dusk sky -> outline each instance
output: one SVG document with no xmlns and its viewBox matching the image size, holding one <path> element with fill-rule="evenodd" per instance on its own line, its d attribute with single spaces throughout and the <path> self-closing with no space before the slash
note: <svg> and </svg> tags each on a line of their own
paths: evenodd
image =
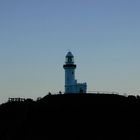
<svg viewBox="0 0 140 140">
<path fill-rule="evenodd" d="M 128 94 L 140 95 L 140 17 L 140 0 L 0 0 L 0 103 L 7 101 L 8 97 L 19 97 L 36 99 L 38 97 L 43 97 L 49 92 L 56 93 L 60 91 L 64 91 L 64 72 L 63 65 L 65 60 L 65 56 L 68 50 L 71 50 L 75 57 L 75 63 L 77 64 L 76 75 L 78 82 L 87 82 L 88 87 L 88 91 L 109 91 L 118 92 L 121 94 L 127 93 Z"/>
</svg>

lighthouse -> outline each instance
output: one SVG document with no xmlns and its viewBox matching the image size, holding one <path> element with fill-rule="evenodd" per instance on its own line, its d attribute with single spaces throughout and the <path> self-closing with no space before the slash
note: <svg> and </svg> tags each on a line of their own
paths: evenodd
<svg viewBox="0 0 140 140">
<path fill-rule="evenodd" d="M 74 58 L 73 54 L 69 51 L 66 56 L 65 59 L 65 65 L 64 63 L 63 67 L 65 71 L 65 94 L 70 93 L 86 93 L 87 88 L 87 84 L 85 83 L 77 83 L 77 80 L 75 78 L 75 74 L 76 64 L 74 62 Z"/>
</svg>

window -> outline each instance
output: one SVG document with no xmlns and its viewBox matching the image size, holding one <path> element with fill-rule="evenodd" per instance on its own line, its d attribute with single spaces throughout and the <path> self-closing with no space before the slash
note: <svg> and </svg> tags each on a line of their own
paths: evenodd
<svg viewBox="0 0 140 140">
<path fill-rule="evenodd" d="M 83 89 L 81 87 L 80 89 L 80 93 L 83 93 Z"/>
<path fill-rule="evenodd" d="M 66 57 L 66 63 L 73 63 L 74 62 L 74 58 L 70 56 L 68 57 Z"/>
<path fill-rule="evenodd" d="M 70 56 L 68 59 L 68 62 L 72 62 L 72 58 Z"/>
</svg>

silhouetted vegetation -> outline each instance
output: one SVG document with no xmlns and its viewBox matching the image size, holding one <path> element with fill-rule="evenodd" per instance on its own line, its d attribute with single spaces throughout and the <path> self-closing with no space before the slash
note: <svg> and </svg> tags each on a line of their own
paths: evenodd
<svg viewBox="0 0 140 140">
<path fill-rule="evenodd" d="M 25 99 L 27 100 L 8 102 L 0 105 L 0 140 L 42 140 L 57 139 L 81 139 L 93 139 L 98 140 L 102 139 L 119 140 L 121 139 L 126 140 L 130 139 L 133 140 L 140 138 L 140 96 L 131 96 L 133 95 L 127 97 L 119 95 L 114 94 L 108 95 L 110 94 L 66 94 L 64 95 L 60 93 L 57 95 L 52 95 L 50 94 L 42 98 L 38 98 L 36 102 L 31 99 Z"/>
</svg>

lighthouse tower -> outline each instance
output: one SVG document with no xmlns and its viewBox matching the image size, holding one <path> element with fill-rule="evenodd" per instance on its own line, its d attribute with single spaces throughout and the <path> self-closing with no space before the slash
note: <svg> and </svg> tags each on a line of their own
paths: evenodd
<svg viewBox="0 0 140 140">
<path fill-rule="evenodd" d="M 86 93 L 87 85 L 86 83 L 77 83 L 77 80 L 75 80 L 75 74 L 76 64 L 74 64 L 74 58 L 73 54 L 69 51 L 66 56 L 66 60 L 64 65 L 63 66 L 64 70 L 65 68 L 65 93 Z"/>
</svg>

